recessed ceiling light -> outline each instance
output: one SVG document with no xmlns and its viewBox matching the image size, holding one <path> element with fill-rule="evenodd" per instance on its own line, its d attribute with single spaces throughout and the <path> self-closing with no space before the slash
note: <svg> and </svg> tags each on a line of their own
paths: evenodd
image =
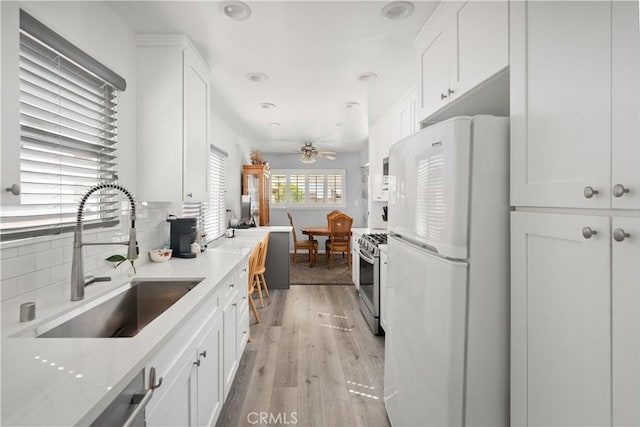
<svg viewBox="0 0 640 427">
<path fill-rule="evenodd" d="M 277 122 L 273 122 L 269 123 L 269 126 L 272 127 L 277 127 L 281 126 L 281 124 Z"/>
<path fill-rule="evenodd" d="M 276 105 L 272 103 L 262 103 L 258 105 L 264 109 L 271 109 L 276 107 Z"/>
<path fill-rule="evenodd" d="M 344 108 L 350 109 L 356 107 L 358 107 L 360 104 L 357 102 L 347 102 L 343 104 Z"/>
<path fill-rule="evenodd" d="M 230 1 L 225 1 L 221 2 L 220 7 L 220 11 L 226 16 L 232 19 L 237 20 L 242 20 L 246 19 L 250 17 L 252 12 L 248 5 L 240 1 L 234 0 Z"/>
<path fill-rule="evenodd" d="M 248 79 L 254 82 L 264 82 L 269 80 L 269 76 L 263 73 L 250 73 L 246 75 Z"/>
<path fill-rule="evenodd" d="M 398 1 L 392 2 L 384 6 L 381 12 L 382 16 L 390 20 L 402 20 L 408 17 L 413 14 L 415 7 L 411 2 L 403 1 Z"/>
<path fill-rule="evenodd" d="M 357 80 L 361 82 L 369 82 L 374 80 L 378 77 L 376 73 L 370 72 L 365 72 L 358 74 L 356 77 Z"/>
</svg>

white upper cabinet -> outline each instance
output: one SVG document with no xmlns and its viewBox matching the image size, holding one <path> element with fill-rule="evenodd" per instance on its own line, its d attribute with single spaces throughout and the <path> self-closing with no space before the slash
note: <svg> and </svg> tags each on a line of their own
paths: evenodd
<svg viewBox="0 0 640 427">
<path fill-rule="evenodd" d="M 138 187 L 139 199 L 147 201 L 205 201 L 208 197 L 208 149 L 210 130 L 210 88 L 208 67 L 186 36 L 162 35 L 139 35 L 138 44 L 138 103 L 137 115 L 138 123 Z"/>
<path fill-rule="evenodd" d="M 419 123 L 423 121 L 451 102 L 462 97 L 509 65 L 509 3 L 505 1 L 481 2 L 468 1 L 464 2 L 443 2 L 413 42 L 417 50 L 419 71 L 416 118 Z M 486 113 L 490 111 L 477 111 L 477 113 Z"/>
<path fill-rule="evenodd" d="M 426 32 L 417 46 L 419 71 L 417 106 L 417 120 L 427 117 L 448 103 L 449 99 L 450 81 L 451 43 L 450 39 L 451 33 L 443 26 L 439 26 Z"/>
<path fill-rule="evenodd" d="M 511 2 L 511 205 L 588 208 L 640 208 L 639 89 L 638 3 L 593 1 L 575 2 L 532 2 Z"/>
<path fill-rule="evenodd" d="M 508 24 L 509 16 L 508 1 L 502 1 L 467 1 L 459 5 L 454 15 L 457 39 L 455 49 L 456 54 L 452 55 L 453 60 L 451 78 L 451 100 L 458 98 L 502 69 L 509 65 L 509 44 Z"/>
<path fill-rule="evenodd" d="M 612 97 L 612 160 L 611 182 L 612 194 L 612 207 L 624 209 L 640 209 L 640 53 L 640 35 L 638 19 L 638 2 L 628 1 L 614 1 L 612 8 Z M 623 187 L 630 192 L 620 191 Z"/>
</svg>

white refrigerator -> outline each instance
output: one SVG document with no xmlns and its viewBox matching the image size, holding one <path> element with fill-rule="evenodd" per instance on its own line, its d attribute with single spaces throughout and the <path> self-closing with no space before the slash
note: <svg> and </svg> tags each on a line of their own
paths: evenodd
<svg viewBox="0 0 640 427">
<path fill-rule="evenodd" d="M 509 173 L 508 118 L 490 116 L 455 117 L 427 128 L 391 146 L 389 159 L 390 169 L 388 267 L 388 315 L 386 332 L 384 398 L 392 426 L 505 426 L 509 424 Z"/>
</svg>

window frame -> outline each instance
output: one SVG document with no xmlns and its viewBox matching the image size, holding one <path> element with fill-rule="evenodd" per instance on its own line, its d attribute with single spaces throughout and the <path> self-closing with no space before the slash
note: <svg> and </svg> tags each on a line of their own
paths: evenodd
<svg viewBox="0 0 640 427">
<path fill-rule="evenodd" d="M 76 206 L 86 191 L 78 192 L 84 187 L 88 190 L 101 182 L 117 183 L 118 154 L 118 123 L 117 100 L 119 93 L 127 87 L 124 79 L 28 14 L 20 8 L 18 41 L 19 75 L 27 76 L 16 93 L 20 106 L 16 112 L 20 118 L 16 155 L 20 158 L 16 172 L 22 189 L 17 203 L 6 204 L 6 211 L 0 213 L 0 220 L 8 226 L 0 229 L 0 240 L 4 242 L 28 238 L 57 235 L 75 230 L 77 206 L 71 210 L 71 198 L 77 198 Z M 121 208 L 115 190 L 95 192 L 91 197 L 95 210 L 86 210 L 84 228 L 107 228 L 119 225 Z M 65 131 L 33 127 L 36 121 L 52 124 L 51 119 L 57 117 Z M 49 91 L 60 87 L 65 94 L 58 97 L 49 97 Z M 43 181 L 40 175 L 56 175 L 56 182 Z M 89 98 L 98 96 L 105 101 L 99 104 Z M 86 142 L 79 136 L 68 132 L 89 136 Z M 87 100 L 80 101 L 81 97 L 88 94 Z M 53 172 L 57 164 L 60 171 Z M 23 124 L 23 116 L 29 118 Z M 95 170 L 95 176 L 88 173 Z M 98 138 L 103 142 L 93 142 Z M 33 221 L 29 225 L 23 221 Z"/>
<path fill-rule="evenodd" d="M 346 182 L 347 176 L 346 169 L 271 169 L 269 181 L 269 201 L 271 209 L 308 209 L 319 209 L 323 210 L 327 208 L 347 208 Z M 340 175 L 342 183 L 341 203 L 327 203 L 328 185 L 328 175 Z M 310 185 L 309 184 L 309 176 L 323 175 L 323 197 L 324 201 L 321 203 L 313 203 L 309 202 Z M 290 176 L 305 176 L 304 202 L 291 202 L 290 183 Z M 273 198 L 273 178 L 285 175 L 285 202 L 281 203 L 275 202 Z"/>
</svg>

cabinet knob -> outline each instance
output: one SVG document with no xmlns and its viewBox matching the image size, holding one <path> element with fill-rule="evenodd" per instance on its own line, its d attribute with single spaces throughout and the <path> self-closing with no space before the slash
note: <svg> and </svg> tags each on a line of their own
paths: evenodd
<svg viewBox="0 0 640 427">
<path fill-rule="evenodd" d="M 448 95 L 451 95 L 455 93 L 452 89 L 449 88 L 447 91 Z"/>
<path fill-rule="evenodd" d="M 447 98 L 447 97 L 448 96 L 443 93 L 441 93 L 440 98 L 441 96 L 441 100 L 443 100 Z"/>
<path fill-rule="evenodd" d="M 591 228 L 587 226 L 582 229 L 582 234 L 585 239 L 590 239 L 592 236 L 597 234 L 597 231 L 592 229 Z"/>
<path fill-rule="evenodd" d="M 237 307 L 237 303 L 233 303 L 232 305 L 233 307 Z"/>
<path fill-rule="evenodd" d="M 185 195 L 189 198 L 192 198 L 193 197 L 193 193 L 191 192 L 190 192 Z"/>
<path fill-rule="evenodd" d="M 630 234 L 625 232 L 623 229 L 619 228 L 615 229 L 613 233 L 613 237 L 615 241 L 620 242 L 624 241 L 626 237 L 627 238 L 630 237 Z"/>
<path fill-rule="evenodd" d="M 207 352 L 206 350 L 202 352 L 201 351 L 200 356 L 201 356 L 205 358 L 207 357 Z"/>
<path fill-rule="evenodd" d="M 5 189 L 5 191 L 9 192 L 13 195 L 16 196 L 20 195 L 21 191 L 21 189 L 20 184 L 12 184 L 11 186 Z"/>
<path fill-rule="evenodd" d="M 599 191 L 590 186 L 586 186 L 583 190 L 584 197 L 588 199 L 592 198 L 595 195 L 599 194 Z"/>
<path fill-rule="evenodd" d="M 622 197 L 625 193 L 629 193 L 630 189 L 626 188 L 621 184 L 616 184 L 613 188 L 613 193 L 614 197 Z"/>
<path fill-rule="evenodd" d="M 194 362 L 192 363 L 198 367 L 202 364 L 201 363 L 200 359 L 199 359 Z"/>
</svg>

